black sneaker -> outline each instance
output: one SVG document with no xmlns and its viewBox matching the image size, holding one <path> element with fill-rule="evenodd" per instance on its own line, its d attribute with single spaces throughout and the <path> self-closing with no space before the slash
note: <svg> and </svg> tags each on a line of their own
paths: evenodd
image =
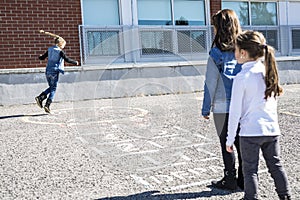
<svg viewBox="0 0 300 200">
<path fill-rule="evenodd" d="M 50 115 L 50 106 L 49 108 L 46 104 L 44 108 L 44 109 L 46 113 L 49 113 Z"/>
<path fill-rule="evenodd" d="M 36 97 L 35 98 L 36 102 L 39 107 L 42 108 L 43 108 L 42 101 L 40 97 L 38 96 Z"/>
<path fill-rule="evenodd" d="M 219 181 L 212 181 L 211 183 L 214 188 L 216 188 L 224 190 L 228 190 L 232 191 L 237 189 L 237 185 L 236 180 L 226 180 L 226 178 L 224 178 Z"/>
</svg>

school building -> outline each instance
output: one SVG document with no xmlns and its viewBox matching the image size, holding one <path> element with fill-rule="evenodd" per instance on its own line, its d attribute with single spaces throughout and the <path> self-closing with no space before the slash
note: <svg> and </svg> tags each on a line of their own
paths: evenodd
<svg viewBox="0 0 300 200">
<path fill-rule="evenodd" d="M 70 92 L 58 95 L 57 100 L 70 100 L 128 96 L 143 94 L 187 92 L 202 90 L 205 71 L 205 65 L 213 36 L 212 27 L 210 21 L 211 15 L 223 8 L 229 8 L 235 10 L 239 17 L 243 29 L 259 30 L 265 35 L 268 44 L 275 47 L 283 83 L 297 83 L 300 66 L 300 22 L 297 13 L 300 8 L 300 0 L 67 0 L 63 1 L 57 0 L 46 1 L 38 0 L 2 0 L 0 4 L 0 104 L 25 103 L 31 103 L 35 91 L 39 91 L 45 86 L 44 72 L 45 62 L 37 59 L 53 42 L 51 37 L 41 34 L 37 31 L 43 30 L 55 33 L 63 37 L 67 42 L 65 51 L 69 57 L 80 61 L 80 67 L 66 66 L 67 73 L 60 80 L 63 90 Z"/>
</svg>

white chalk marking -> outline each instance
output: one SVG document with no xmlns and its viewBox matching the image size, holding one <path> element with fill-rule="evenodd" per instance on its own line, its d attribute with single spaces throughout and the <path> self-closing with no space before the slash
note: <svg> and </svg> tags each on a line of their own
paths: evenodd
<svg viewBox="0 0 300 200">
<path fill-rule="evenodd" d="M 170 166 L 175 166 L 186 165 L 188 163 L 184 162 L 177 162 L 179 163 L 174 163 Z"/>
<path fill-rule="evenodd" d="M 189 172 L 198 176 L 202 175 L 201 174 L 195 170 L 193 169 L 188 169 L 188 173 Z"/>
<path fill-rule="evenodd" d="M 148 141 L 148 143 L 149 143 L 156 147 L 163 149 L 164 147 L 155 142 L 151 141 Z"/>
<path fill-rule="evenodd" d="M 156 165 L 160 165 L 161 163 L 148 156 L 143 156 L 145 159 L 151 162 Z"/>
<path fill-rule="evenodd" d="M 144 154 L 151 153 L 155 153 L 160 151 L 158 150 L 148 150 L 146 151 L 141 151 L 129 153 L 120 155 L 117 155 L 117 157 L 127 156 L 134 155 Z"/>
<path fill-rule="evenodd" d="M 200 175 L 203 173 L 207 172 L 207 169 L 205 168 L 195 168 L 190 170 L 194 171 L 198 173 L 197 171 L 201 172 Z"/>
<path fill-rule="evenodd" d="M 288 112 L 289 111 L 279 111 L 279 113 L 280 113 L 293 116 L 300 117 L 300 114 Z"/>
<path fill-rule="evenodd" d="M 179 171 L 175 172 L 171 172 L 170 174 L 175 177 L 181 180 L 185 180 L 185 176 L 188 176 L 188 173 L 184 171 Z"/>
<path fill-rule="evenodd" d="M 214 156 L 216 156 L 216 154 L 212 153 L 201 148 L 197 148 L 197 151 L 202 152 L 209 155 Z"/>
<path fill-rule="evenodd" d="M 192 159 L 185 155 L 183 155 L 180 157 L 187 161 L 191 161 Z"/>
<path fill-rule="evenodd" d="M 158 184 L 162 184 L 162 182 L 155 177 L 153 176 L 148 177 Z"/>
<path fill-rule="evenodd" d="M 67 123 L 67 126 L 77 126 L 89 124 L 102 123 L 110 123 L 118 121 L 130 120 L 134 120 L 134 119 L 143 117 L 148 114 L 149 111 L 141 108 L 127 107 L 111 107 L 107 106 L 109 107 L 103 107 L 97 108 L 101 110 L 106 109 L 113 109 L 117 110 L 118 109 L 137 110 L 139 113 L 135 115 L 127 117 L 114 119 L 105 120 L 101 120 L 89 121 L 81 122 L 76 120 L 77 118 L 70 119 L 71 123 Z M 93 108 L 93 110 L 98 109 L 94 107 L 79 107 L 77 108 L 72 108 L 62 109 L 58 109 L 51 113 L 51 116 L 61 116 L 62 111 L 71 111 L 83 109 L 85 110 L 88 109 Z M 24 116 L 26 117 L 22 117 L 22 119 L 24 122 L 36 124 L 40 124 L 59 125 L 64 125 L 65 123 L 52 122 L 32 121 L 28 118 L 31 116 Z M 34 115 L 41 114 L 39 113 L 30 114 L 33 116 Z"/>
<path fill-rule="evenodd" d="M 196 137 L 201 138 L 207 140 L 212 140 L 200 134 L 194 134 Z"/>
<path fill-rule="evenodd" d="M 75 138 L 79 140 L 84 144 L 89 144 L 89 142 L 88 141 L 81 137 L 77 137 Z"/>
<path fill-rule="evenodd" d="M 137 141 L 137 139 L 128 139 L 126 140 L 113 141 L 109 142 L 110 141 L 102 142 L 98 142 L 97 145 L 102 146 L 102 145 L 115 144 L 119 144 L 120 142 L 120 144 L 124 143 L 133 142 Z"/>
<path fill-rule="evenodd" d="M 159 139 L 163 138 L 176 137 L 181 135 L 177 134 L 171 134 L 169 135 L 161 135 L 153 137 L 153 139 Z"/>
<path fill-rule="evenodd" d="M 90 148 L 98 154 L 102 156 L 106 154 L 97 148 L 95 147 Z"/>
<path fill-rule="evenodd" d="M 161 178 L 159 179 L 163 182 L 167 182 L 168 183 L 173 181 L 174 180 L 172 176 L 166 175 L 156 175 L 157 178 Z"/>
<path fill-rule="evenodd" d="M 141 177 L 134 175 L 130 175 L 135 181 L 146 186 L 150 188 L 153 188 L 153 186 L 149 183 L 146 181 Z"/>
<path fill-rule="evenodd" d="M 131 143 L 120 143 L 122 144 L 117 144 L 117 149 L 118 147 L 121 151 L 128 152 L 132 152 L 139 151 L 139 148 L 135 147 L 135 145 Z"/>
<path fill-rule="evenodd" d="M 183 189 L 193 187 L 202 185 L 206 184 L 211 183 L 212 180 L 203 180 L 205 181 L 196 182 L 184 185 L 180 185 L 172 187 L 169 189 L 171 191 Z"/>
</svg>

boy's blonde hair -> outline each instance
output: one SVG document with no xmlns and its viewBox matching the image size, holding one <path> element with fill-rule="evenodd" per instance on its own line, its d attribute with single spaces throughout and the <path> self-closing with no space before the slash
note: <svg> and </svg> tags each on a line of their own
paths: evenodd
<svg viewBox="0 0 300 200">
<path fill-rule="evenodd" d="M 63 38 L 58 35 L 57 35 L 53 33 L 43 31 L 45 30 L 41 30 L 38 32 L 43 33 L 50 36 L 54 38 L 55 44 L 61 47 L 64 47 L 66 43 L 66 42 Z"/>
</svg>

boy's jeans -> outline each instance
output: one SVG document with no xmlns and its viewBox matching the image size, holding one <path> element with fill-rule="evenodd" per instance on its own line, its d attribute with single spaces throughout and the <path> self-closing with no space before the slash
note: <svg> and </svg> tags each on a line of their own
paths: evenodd
<svg viewBox="0 0 300 200">
<path fill-rule="evenodd" d="M 49 86 L 44 92 L 47 96 L 50 92 L 50 95 L 49 95 L 48 99 L 53 100 L 53 99 L 55 95 L 58 81 L 59 77 L 59 72 L 54 72 L 50 73 L 46 73 L 46 78 Z"/>
</svg>

